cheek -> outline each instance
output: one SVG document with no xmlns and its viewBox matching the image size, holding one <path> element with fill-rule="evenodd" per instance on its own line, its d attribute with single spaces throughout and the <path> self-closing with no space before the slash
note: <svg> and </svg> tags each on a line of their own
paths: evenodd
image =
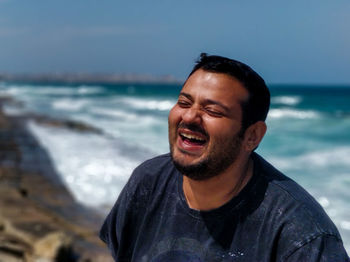
<svg viewBox="0 0 350 262">
<path fill-rule="evenodd" d="M 173 127 L 171 126 L 174 125 L 181 119 L 181 113 L 178 107 L 176 105 L 170 110 L 168 118 L 169 126 L 169 127 Z"/>
<path fill-rule="evenodd" d="M 168 118 L 168 137 L 171 148 L 173 148 L 175 141 L 176 143 L 177 135 L 177 127 L 179 122 L 180 116 L 178 108 L 177 109 L 176 105 L 170 110 Z"/>
<path fill-rule="evenodd" d="M 213 137 L 231 137 L 238 133 L 240 129 L 240 125 L 237 123 L 224 119 L 220 119 L 210 118 L 211 119 L 206 119 L 206 121 L 204 121 L 206 130 L 212 138 Z"/>
</svg>

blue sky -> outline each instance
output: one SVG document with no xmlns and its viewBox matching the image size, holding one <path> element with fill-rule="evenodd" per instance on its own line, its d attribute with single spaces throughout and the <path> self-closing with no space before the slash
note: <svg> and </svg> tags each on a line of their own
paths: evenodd
<svg viewBox="0 0 350 262">
<path fill-rule="evenodd" d="M 296 0 L 292 1 L 274 0 L 222 0 L 216 1 L 200 0 L 166 0 L 140 1 L 79 0 L 69 1 L 37 0 L 33 1 L 7 0 L 0 0 L 0 72 L 27 72 L 31 73 L 50 72 L 85 72 L 128 73 L 159 75 L 172 75 L 178 78 L 185 78 L 200 52 L 204 52 L 226 56 L 240 60 L 251 66 L 270 83 L 323 83 L 350 84 L 350 0 Z"/>
</svg>

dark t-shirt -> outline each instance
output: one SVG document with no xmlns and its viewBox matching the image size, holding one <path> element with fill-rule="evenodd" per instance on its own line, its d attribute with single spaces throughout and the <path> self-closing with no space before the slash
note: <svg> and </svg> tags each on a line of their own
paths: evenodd
<svg viewBox="0 0 350 262">
<path fill-rule="evenodd" d="M 182 176 L 174 166 L 169 154 L 160 156 L 145 162 L 136 168 L 127 184 L 123 190 L 101 229 L 100 236 L 103 241 L 107 243 L 114 259 L 119 262 L 125 261 L 148 262 L 194 262 L 239 261 L 256 262 L 271 261 L 306 262 L 321 261 L 343 262 L 349 260 L 337 229 L 321 207 L 309 194 L 296 183 L 279 172 L 254 152 L 252 156 L 254 161 L 254 173 L 251 179 L 242 191 L 234 198 L 220 208 L 210 211 L 199 211 L 190 209 L 186 202 L 182 188 Z"/>
</svg>

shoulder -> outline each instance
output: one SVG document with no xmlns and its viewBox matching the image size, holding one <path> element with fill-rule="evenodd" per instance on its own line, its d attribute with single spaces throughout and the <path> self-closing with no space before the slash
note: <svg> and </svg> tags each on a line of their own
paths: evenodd
<svg viewBox="0 0 350 262">
<path fill-rule="evenodd" d="M 145 161 L 135 168 L 128 181 L 125 187 L 126 194 L 132 198 L 136 198 L 140 197 L 145 198 L 149 197 L 151 192 L 153 192 L 161 190 L 163 184 L 174 177 L 174 172 L 177 172 L 173 164 L 170 154 L 166 154 L 160 155 Z"/>
<path fill-rule="evenodd" d="M 320 205 L 304 188 L 288 177 L 283 174 L 261 157 L 256 154 L 254 160 L 258 167 L 259 176 L 266 182 L 266 188 L 264 200 L 262 204 L 266 212 L 268 212 L 271 221 L 278 230 L 280 235 L 279 244 L 280 248 L 285 251 L 285 255 L 293 253 L 296 250 L 312 242 L 313 240 L 322 238 L 333 239 L 341 242 L 341 238 L 337 229 L 334 224 Z"/>
<path fill-rule="evenodd" d="M 156 186 L 163 181 L 168 180 L 171 172 L 175 169 L 169 154 L 166 154 L 155 157 L 144 162 L 135 168 L 128 181 L 119 195 L 117 200 L 105 221 L 100 234 L 102 240 L 111 243 L 116 240 L 108 240 L 109 236 L 113 237 L 114 233 L 110 234 L 110 232 L 121 231 L 124 226 L 124 223 L 131 223 L 132 221 L 136 224 L 138 223 L 133 220 L 143 219 L 139 214 L 145 213 L 148 207 L 150 199 L 152 201 L 152 196 L 160 187 Z"/>
<path fill-rule="evenodd" d="M 147 181 L 151 182 L 158 179 L 161 175 L 162 178 L 165 178 L 167 174 L 174 170 L 174 166 L 170 155 L 169 153 L 167 154 L 160 155 L 145 161 L 135 168 L 128 182 L 129 185 L 136 185 L 140 183 L 141 182 L 147 182 Z"/>
<path fill-rule="evenodd" d="M 153 173 L 157 173 L 160 171 L 161 171 L 168 166 L 171 167 L 172 165 L 172 160 L 169 152 L 168 154 L 164 154 L 157 156 L 145 161 L 142 163 L 137 167 L 135 169 L 134 173 L 137 172 L 143 172 L 152 174 Z"/>
</svg>

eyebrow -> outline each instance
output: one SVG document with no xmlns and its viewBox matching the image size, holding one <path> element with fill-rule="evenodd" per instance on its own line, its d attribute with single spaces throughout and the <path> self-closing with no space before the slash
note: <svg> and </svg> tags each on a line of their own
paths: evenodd
<svg viewBox="0 0 350 262">
<path fill-rule="evenodd" d="M 221 103 L 221 102 L 209 99 L 205 99 L 205 104 L 212 104 L 217 105 L 223 108 L 226 112 L 230 112 L 230 111 L 229 107 L 228 107 Z M 187 93 L 183 92 L 180 92 L 179 96 L 183 96 L 187 98 L 192 101 L 193 101 L 193 99 L 191 95 Z"/>
</svg>

